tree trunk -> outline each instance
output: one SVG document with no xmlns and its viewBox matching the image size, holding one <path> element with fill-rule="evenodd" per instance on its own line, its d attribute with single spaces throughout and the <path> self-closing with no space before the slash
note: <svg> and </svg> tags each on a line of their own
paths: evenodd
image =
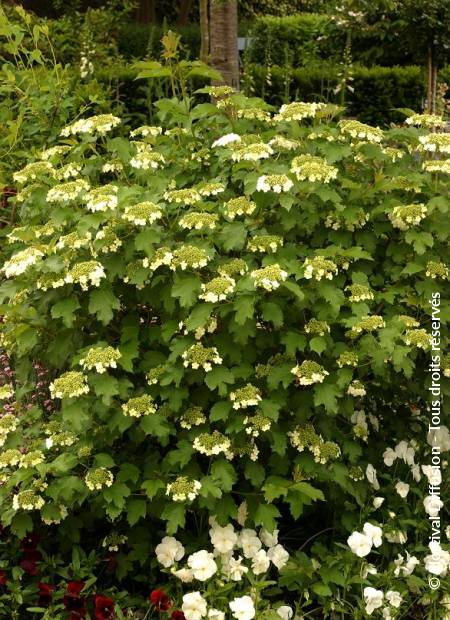
<svg viewBox="0 0 450 620">
<path fill-rule="evenodd" d="M 239 57 L 237 36 L 238 30 L 237 1 L 233 0 L 211 0 L 210 13 L 210 30 L 211 62 L 212 66 L 221 73 L 223 79 L 221 83 L 231 86 L 237 90 L 239 89 Z"/>
<path fill-rule="evenodd" d="M 182 26 L 187 25 L 189 18 L 189 14 L 191 10 L 192 6 L 192 0 L 181 0 L 181 2 L 177 20 L 177 25 Z"/>
<path fill-rule="evenodd" d="M 209 61 L 210 46 L 209 23 L 209 16 L 208 14 L 209 4 L 208 0 L 200 0 L 200 23 L 201 41 L 200 56 L 200 60 L 206 63 Z"/>
<path fill-rule="evenodd" d="M 436 101 L 437 79 L 437 63 L 436 61 L 434 45 L 430 43 L 428 50 L 427 84 L 427 112 L 430 114 L 434 114 L 436 110 Z"/>
<path fill-rule="evenodd" d="M 139 0 L 139 3 L 136 9 L 135 14 L 135 18 L 137 22 L 144 23 L 155 23 L 156 19 L 155 0 Z"/>
</svg>

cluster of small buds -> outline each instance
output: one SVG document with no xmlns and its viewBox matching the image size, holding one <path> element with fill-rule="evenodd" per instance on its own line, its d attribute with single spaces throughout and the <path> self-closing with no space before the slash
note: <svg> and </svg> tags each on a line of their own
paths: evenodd
<svg viewBox="0 0 450 620">
<path fill-rule="evenodd" d="M 103 163 L 101 170 L 104 174 L 110 173 L 119 173 L 123 171 L 123 165 L 121 161 L 117 159 Z"/>
<path fill-rule="evenodd" d="M 305 360 L 300 364 L 291 369 L 291 373 L 296 377 L 296 384 L 305 386 L 323 382 L 324 378 L 329 374 L 321 365 L 316 362 L 309 360 Z"/>
<path fill-rule="evenodd" d="M 362 209 L 359 209 L 352 214 L 335 212 L 328 214 L 325 220 L 325 226 L 334 230 L 344 229 L 353 232 L 364 227 L 370 219 L 370 215 Z"/>
<path fill-rule="evenodd" d="M 59 239 L 55 246 L 57 250 L 61 250 L 66 248 L 71 249 L 79 249 L 87 246 L 91 243 L 92 237 L 90 231 L 83 234 L 75 231 L 70 233 L 59 238 Z"/>
<path fill-rule="evenodd" d="M 440 116 L 432 114 L 414 114 L 405 119 L 405 123 L 409 125 L 415 125 L 420 127 L 424 127 L 428 129 L 439 128 L 444 128 L 446 125 L 446 121 Z"/>
<path fill-rule="evenodd" d="M 425 275 L 433 279 L 441 278 L 442 279 L 448 279 L 449 275 L 449 269 L 445 264 L 441 262 L 429 261 L 426 267 L 426 271 Z"/>
<path fill-rule="evenodd" d="M 235 448 L 234 447 L 234 451 L 228 451 L 225 455 L 227 459 L 231 460 L 235 456 L 242 458 L 246 457 L 255 462 L 258 460 L 259 453 L 259 449 L 256 444 L 252 437 L 248 442 Z"/>
<path fill-rule="evenodd" d="M 143 395 L 129 399 L 126 403 L 122 404 L 122 408 L 123 414 L 130 417 L 134 417 L 138 418 L 142 416 L 150 415 L 155 413 L 157 409 L 153 399 L 150 395 L 144 393 Z"/>
<path fill-rule="evenodd" d="M 223 276 L 231 276 L 229 277 L 240 275 L 242 276 L 246 274 L 248 270 L 248 266 L 244 260 L 236 258 L 229 261 L 221 265 L 218 269 L 219 274 Z"/>
<path fill-rule="evenodd" d="M 118 203 L 117 194 L 118 189 L 117 186 L 108 184 L 108 185 L 98 187 L 91 190 L 84 196 L 84 201 L 85 199 L 87 209 L 92 212 L 102 212 L 115 209 Z"/>
<path fill-rule="evenodd" d="M 430 334 L 424 329 L 412 329 L 406 331 L 404 338 L 405 343 L 416 347 L 425 350 L 429 349 L 431 345 L 430 338 Z"/>
<path fill-rule="evenodd" d="M 49 190 L 46 197 L 47 202 L 66 202 L 74 200 L 85 193 L 90 189 L 89 183 L 83 179 L 77 179 L 69 182 L 56 185 Z"/>
<path fill-rule="evenodd" d="M 109 470 L 104 467 L 98 467 L 88 471 L 84 479 L 85 483 L 89 490 L 93 491 L 97 490 L 101 490 L 105 487 L 109 487 L 113 484 L 114 478 L 113 474 Z"/>
<path fill-rule="evenodd" d="M 116 234 L 115 229 L 113 225 L 106 225 L 101 228 L 96 234 L 94 241 L 96 245 L 92 251 L 92 256 L 97 256 L 98 252 L 104 253 L 115 252 L 122 246 L 122 242 Z"/>
<path fill-rule="evenodd" d="M 339 447 L 335 442 L 329 441 L 324 441 L 320 437 L 320 443 L 312 447 L 311 451 L 314 456 L 315 462 L 324 465 L 328 463 L 329 461 L 338 459 L 341 455 L 341 451 Z"/>
<path fill-rule="evenodd" d="M 345 366 L 347 366 L 356 367 L 358 363 L 358 356 L 356 353 L 352 352 L 345 352 L 341 354 L 340 354 L 338 359 L 337 360 L 337 365 L 341 368 Z"/>
<path fill-rule="evenodd" d="M 201 368 L 206 372 L 210 372 L 214 364 L 218 365 L 222 364 L 222 359 L 219 355 L 218 351 L 216 347 L 205 347 L 200 343 L 196 343 L 183 352 L 182 356 L 184 367 L 190 367 L 195 370 Z"/>
<path fill-rule="evenodd" d="M 419 327 L 420 323 L 413 317 L 406 315 L 401 315 L 397 318 L 403 323 L 405 327 L 410 329 L 413 328 Z"/>
<path fill-rule="evenodd" d="M 179 223 L 178 221 L 180 227 L 185 229 L 192 230 L 201 230 L 208 229 L 213 230 L 216 226 L 218 218 L 217 214 L 208 213 L 204 212 L 192 212 L 186 214 L 180 218 Z"/>
<path fill-rule="evenodd" d="M 54 159 L 58 159 L 71 151 L 71 147 L 67 145 L 57 145 L 44 150 L 40 155 L 41 159 L 45 161 Z"/>
<path fill-rule="evenodd" d="M 23 469 L 35 467 L 37 465 L 44 462 L 45 458 L 43 452 L 39 450 L 33 450 L 20 456 L 19 468 L 23 468 Z"/>
<path fill-rule="evenodd" d="M 271 174 L 269 175 L 263 175 L 258 178 L 256 186 L 256 190 L 266 193 L 272 190 L 274 193 L 289 192 L 292 188 L 294 184 L 292 180 L 288 176 L 284 174 Z"/>
<path fill-rule="evenodd" d="M 300 143 L 295 140 L 291 140 L 281 135 L 277 135 L 268 142 L 271 147 L 276 150 L 285 151 L 295 150 L 300 147 Z"/>
<path fill-rule="evenodd" d="M 165 368 L 163 365 L 159 365 L 149 370 L 146 375 L 147 384 L 150 385 L 157 385 L 164 374 L 165 372 Z"/>
<path fill-rule="evenodd" d="M 43 274 L 36 280 L 36 285 L 37 289 L 45 291 L 52 289 L 60 288 L 64 286 L 65 282 L 63 277 L 59 277 L 52 274 Z"/>
<path fill-rule="evenodd" d="M 5 468 L 10 468 L 14 467 L 18 465 L 21 459 L 22 455 L 20 451 L 16 449 L 8 449 L 1 453 L 0 454 L 0 468 L 4 469 Z"/>
<path fill-rule="evenodd" d="M 356 139 L 374 143 L 379 143 L 383 140 L 384 134 L 380 128 L 370 126 L 355 120 L 341 120 L 338 125 L 341 132 L 347 134 Z"/>
<path fill-rule="evenodd" d="M 236 216 L 245 215 L 251 215 L 255 210 L 257 206 L 255 202 L 251 201 L 245 196 L 241 196 L 230 200 L 224 204 L 224 210 L 225 214 L 228 218 L 233 220 Z"/>
<path fill-rule="evenodd" d="M 41 495 L 30 489 L 28 489 L 13 495 L 12 504 L 13 509 L 17 511 L 21 509 L 26 511 L 39 510 L 45 505 L 45 501 Z"/>
<path fill-rule="evenodd" d="M 121 545 L 125 545 L 129 538 L 125 535 L 120 535 L 116 533 L 112 533 L 105 537 L 102 543 L 102 547 L 107 549 L 111 552 L 118 552 Z"/>
<path fill-rule="evenodd" d="M 131 159 L 129 163 L 131 167 L 140 170 L 147 170 L 152 169 L 156 170 L 165 164 L 165 159 L 163 155 L 159 152 L 153 151 L 151 147 L 147 145 L 147 148 L 143 149 L 138 149 L 138 151 Z"/>
<path fill-rule="evenodd" d="M 4 413 L 0 418 L 0 446 L 4 445 L 9 434 L 13 432 L 18 428 L 19 422 L 17 417 L 11 413 Z"/>
<path fill-rule="evenodd" d="M 241 137 L 237 134 L 233 133 L 229 133 L 222 136 L 213 142 L 212 147 L 212 148 L 221 147 L 225 147 L 229 145 L 230 144 L 241 142 Z"/>
<path fill-rule="evenodd" d="M 71 135 L 84 134 L 88 134 L 92 135 L 97 134 L 101 136 L 104 135 L 120 124 L 121 119 L 111 114 L 100 114 L 89 118 L 77 120 L 72 124 L 63 128 L 60 135 L 63 137 L 68 137 Z"/>
<path fill-rule="evenodd" d="M 330 332 L 330 327 L 326 321 L 321 321 L 316 319 L 312 319 L 305 324 L 305 333 L 316 336 L 323 336 Z"/>
<path fill-rule="evenodd" d="M 348 394 L 355 397 L 361 397 L 367 394 L 364 386 L 362 382 L 358 380 L 353 380 L 349 385 L 347 390 L 347 394 Z"/>
<path fill-rule="evenodd" d="M 353 426 L 352 432 L 355 437 L 364 441 L 367 442 L 369 434 L 369 429 L 365 412 L 361 410 L 357 410 L 352 414 L 351 419 Z M 355 396 L 358 396 L 358 394 L 351 394 Z"/>
<path fill-rule="evenodd" d="M 356 284 L 346 286 L 346 290 L 350 291 L 349 301 L 357 303 L 363 301 L 369 301 L 374 299 L 374 294 L 368 286 L 364 285 Z"/>
<path fill-rule="evenodd" d="M 319 444 L 321 439 L 311 424 L 308 423 L 296 426 L 292 431 L 287 433 L 290 439 L 291 445 L 296 448 L 299 452 L 303 452 L 306 448 L 311 450 L 311 448 Z"/>
<path fill-rule="evenodd" d="M 310 182 L 317 182 L 328 183 L 337 177 L 338 169 L 326 162 L 326 160 L 318 156 L 304 154 L 296 157 L 292 160 L 290 170 L 295 175 L 298 180 L 306 180 Z"/>
<path fill-rule="evenodd" d="M 247 416 L 244 418 L 245 432 L 250 435 L 254 437 L 258 437 L 261 432 L 265 432 L 270 430 L 272 424 L 272 420 L 266 416 L 259 413 L 253 416 Z"/>
<path fill-rule="evenodd" d="M 195 189 L 197 190 L 199 194 L 203 197 L 215 196 L 225 191 L 225 185 L 220 182 L 204 182 L 197 185 Z"/>
<path fill-rule="evenodd" d="M 180 419 L 180 426 L 188 430 L 195 426 L 203 425 L 206 421 L 206 417 L 201 407 L 194 406 L 187 409 L 182 415 Z"/>
<path fill-rule="evenodd" d="M 306 258 L 303 266 L 304 268 L 304 276 L 307 280 L 313 278 L 318 281 L 324 278 L 332 280 L 335 275 L 337 275 L 338 271 L 337 265 L 332 260 L 326 259 L 322 256 L 318 256 L 311 258 Z"/>
<path fill-rule="evenodd" d="M 253 252 L 272 253 L 276 252 L 278 248 L 283 246 L 283 237 L 276 235 L 259 235 L 251 238 L 247 245 L 248 250 Z"/>
<path fill-rule="evenodd" d="M 29 247 L 14 254 L 9 260 L 5 262 L 1 270 L 2 270 L 7 278 L 10 278 L 18 276 L 22 274 L 30 267 L 41 261 L 44 256 L 44 252 L 40 249 L 35 247 Z"/>
<path fill-rule="evenodd" d="M 376 315 L 371 315 L 363 318 L 359 321 L 350 329 L 353 334 L 360 334 L 364 332 L 371 332 L 385 327 L 385 322 L 382 316 Z"/>
<path fill-rule="evenodd" d="M 49 388 L 52 398 L 71 398 L 80 396 L 89 392 L 89 387 L 87 384 L 87 380 L 85 376 L 82 372 L 74 371 L 68 371 L 50 383 Z"/>
<path fill-rule="evenodd" d="M 184 271 L 188 268 L 198 269 L 207 265 L 209 258 L 205 250 L 196 246 L 188 245 L 184 245 L 174 251 L 172 260 L 170 264 L 170 269 L 175 270 L 179 268 Z"/>
<path fill-rule="evenodd" d="M 14 389 L 12 385 L 13 384 L 5 384 L 1 386 L 0 387 L 0 401 L 8 400 L 12 398 L 14 395 Z"/>
<path fill-rule="evenodd" d="M 106 275 L 102 264 L 96 261 L 87 261 L 81 263 L 75 264 L 67 273 L 64 278 L 65 283 L 75 283 L 80 284 L 82 290 L 88 290 L 89 285 L 96 287 L 100 286 L 101 279 L 105 278 Z"/>
<path fill-rule="evenodd" d="M 162 134 L 162 127 L 158 126 L 143 125 L 130 132 L 130 137 L 133 138 L 141 136 L 142 137 L 156 137 Z"/>
<path fill-rule="evenodd" d="M 161 247 L 156 250 L 154 255 L 150 258 L 144 258 L 142 262 L 143 267 L 151 269 L 153 271 L 164 265 L 169 266 L 171 265 L 173 258 L 173 253 L 171 249 L 167 247 Z"/>
<path fill-rule="evenodd" d="M 101 374 L 105 372 L 109 368 L 117 368 L 117 361 L 122 357 L 120 351 L 110 346 L 105 347 L 99 346 L 90 348 L 87 353 L 78 363 L 86 370 L 90 370 L 94 369 Z"/>
<path fill-rule="evenodd" d="M 430 160 L 423 162 L 423 166 L 422 166 L 425 171 L 433 173 L 437 173 L 450 174 L 450 159 L 443 160 Z"/>
<path fill-rule="evenodd" d="M 351 466 L 348 471 L 348 475 L 350 479 L 356 482 L 364 480 L 365 477 L 362 468 L 359 466 Z"/>
<path fill-rule="evenodd" d="M 260 142 L 253 142 L 255 143 L 245 144 L 240 143 L 236 146 L 232 147 L 232 160 L 237 162 L 244 161 L 256 161 L 269 158 L 272 153 L 273 155 L 273 149 L 267 144 Z"/>
<path fill-rule="evenodd" d="M 217 330 L 218 322 L 216 316 L 210 316 L 205 325 L 197 327 L 194 332 L 194 336 L 196 340 L 201 340 L 206 333 L 210 334 L 215 332 Z"/>
<path fill-rule="evenodd" d="M 282 105 L 278 113 L 274 117 L 274 121 L 278 122 L 285 121 L 295 121 L 302 120 L 306 118 L 314 118 L 319 110 L 326 104 L 313 102 L 314 103 L 296 102 L 291 103 Z"/>
<path fill-rule="evenodd" d="M 41 177 L 47 178 L 48 176 L 53 177 L 55 172 L 53 166 L 50 162 L 46 161 L 38 161 L 26 165 L 26 166 L 19 171 L 15 172 L 13 176 L 14 181 L 20 184 L 23 184 L 29 181 L 33 181 Z"/>
<path fill-rule="evenodd" d="M 220 276 L 215 278 L 214 278 L 208 282 L 201 285 L 202 291 L 198 298 L 207 302 L 216 303 L 225 299 L 234 292 L 236 283 L 234 279 L 228 276 Z"/>
<path fill-rule="evenodd" d="M 52 507 L 52 508 L 56 509 L 56 514 L 52 511 L 52 515 L 45 514 L 41 514 L 41 518 L 43 523 L 47 525 L 59 525 L 68 515 L 68 510 L 63 504 L 55 505 L 47 504 L 46 508 Z"/>
<path fill-rule="evenodd" d="M 68 447 L 74 444 L 77 440 L 77 436 L 69 431 L 62 431 L 50 435 L 46 440 L 46 448 L 49 449 L 53 447 Z"/>
<path fill-rule="evenodd" d="M 72 178 L 78 177 L 81 173 L 82 168 L 81 164 L 73 163 L 69 163 L 59 168 L 54 171 L 54 175 L 56 179 L 62 181 L 66 181 Z"/>
<path fill-rule="evenodd" d="M 237 114 L 238 118 L 250 120 L 257 120 L 263 122 L 270 122 L 271 116 L 269 112 L 265 110 L 258 108 L 252 107 L 250 108 L 243 108 L 237 110 Z"/>
<path fill-rule="evenodd" d="M 197 496 L 202 486 L 198 480 L 192 479 L 185 476 L 178 476 L 175 481 L 167 485 L 166 494 L 172 497 L 173 501 L 178 501 L 183 502 L 188 500 L 193 501 Z"/>
<path fill-rule="evenodd" d="M 193 188 L 186 188 L 182 189 L 177 189 L 166 191 L 164 194 L 164 198 L 167 202 L 172 203 L 188 205 L 192 205 L 200 201 L 201 201 L 201 196 L 197 189 Z"/>
<path fill-rule="evenodd" d="M 419 141 L 422 147 L 422 149 L 428 152 L 437 153 L 450 154 L 450 134 L 446 133 L 432 133 L 425 136 L 420 136 Z"/>
<path fill-rule="evenodd" d="M 233 409 L 237 410 L 241 409 L 245 409 L 249 407 L 256 406 L 262 399 L 260 391 L 257 387 L 249 383 L 242 388 L 240 388 L 230 393 L 229 397 L 233 404 Z"/>
<path fill-rule="evenodd" d="M 18 241 L 28 242 L 51 236 L 56 232 L 59 226 L 51 223 L 47 223 L 43 225 L 17 227 L 7 234 L 8 242 L 11 243 Z"/>
<path fill-rule="evenodd" d="M 211 433 L 203 433 L 194 438 L 193 448 L 199 452 L 208 456 L 218 455 L 222 452 L 226 454 L 229 453 L 231 447 L 231 443 L 229 439 L 218 431 L 216 430 Z"/>
<path fill-rule="evenodd" d="M 277 289 L 283 281 L 287 280 L 288 273 L 281 268 L 276 262 L 275 264 L 256 270 L 252 271 L 250 275 L 254 281 L 255 287 L 263 288 L 268 291 L 272 291 Z"/>
<path fill-rule="evenodd" d="M 226 97 L 236 93 L 235 89 L 230 86 L 225 85 L 223 86 L 208 86 L 204 89 L 207 94 L 216 99 Z"/>
<path fill-rule="evenodd" d="M 381 149 L 382 153 L 389 157 L 393 163 L 403 158 L 405 154 L 401 149 L 392 147 L 385 147 Z"/>
<path fill-rule="evenodd" d="M 388 217 L 395 228 L 399 228 L 401 230 L 407 230 L 412 226 L 417 226 L 427 216 L 427 208 L 424 204 L 418 203 L 416 204 L 402 205 L 393 208 Z"/>
</svg>

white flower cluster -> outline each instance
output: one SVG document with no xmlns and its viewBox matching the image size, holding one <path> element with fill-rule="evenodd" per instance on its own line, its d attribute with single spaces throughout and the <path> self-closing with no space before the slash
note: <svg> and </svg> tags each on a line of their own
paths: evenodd
<svg viewBox="0 0 450 620">
<path fill-rule="evenodd" d="M 187 500 L 192 501 L 196 498 L 202 486 L 198 480 L 191 479 L 185 476 L 178 476 L 175 481 L 167 485 L 166 494 L 171 496 L 174 501 L 183 502 Z"/>
<path fill-rule="evenodd" d="M 152 397 L 147 394 L 143 394 L 143 395 L 129 399 L 126 403 L 122 404 L 122 410 L 124 415 L 138 418 L 142 416 L 150 415 L 156 412 L 156 406 Z"/>
<path fill-rule="evenodd" d="M 324 278 L 332 280 L 335 275 L 337 275 L 338 271 L 337 265 L 332 261 L 321 256 L 317 256 L 312 258 L 306 258 L 303 266 L 304 268 L 304 276 L 307 280 L 313 278 L 319 281 Z"/>
<path fill-rule="evenodd" d="M 408 230 L 410 227 L 419 225 L 422 220 L 427 216 L 427 207 L 423 204 L 415 204 L 403 205 L 395 207 L 393 209 L 389 214 L 389 218 L 393 226 L 402 230 Z"/>
<path fill-rule="evenodd" d="M 212 143 L 212 148 L 221 147 L 225 147 L 236 142 L 240 142 L 241 141 L 241 137 L 237 134 L 233 133 L 229 133 L 222 136 L 216 140 Z"/>
<path fill-rule="evenodd" d="M 49 388 L 52 398 L 71 398 L 80 396 L 89 392 L 89 387 L 87 384 L 85 375 L 81 372 L 75 371 L 70 371 L 63 374 L 50 383 Z"/>
<path fill-rule="evenodd" d="M 297 384 L 305 386 L 323 382 L 324 378 L 329 374 L 321 365 L 316 362 L 308 360 L 305 361 L 291 369 L 291 373 L 295 375 Z"/>
<path fill-rule="evenodd" d="M 28 489 L 13 495 L 12 504 L 13 509 L 16 511 L 20 509 L 28 511 L 34 510 L 38 510 L 44 506 L 45 501 L 41 496 L 31 489 Z"/>
<path fill-rule="evenodd" d="M 267 144 L 261 142 L 257 142 L 248 144 L 242 144 L 242 141 L 238 146 L 232 147 L 232 160 L 237 162 L 244 161 L 256 161 L 269 158 L 272 153 L 273 155 L 273 149 Z"/>
<path fill-rule="evenodd" d="M 355 138 L 369 142 L 380 143 L 384 137 L 384 133 L 380 128 L 367 125 L 355 120 L 341 120 L 339 123 L 339 127 L 342 133 L 348 134 L 353 138 Z"/>
<path fill-rule="evenodd" d="M 355 397 L 361 397 L 366 395 L 366 390 L 362 382 L 358 380 L 353 380 L 349 385 L 347 391 L 348 394 Z"/>
<path fill-rule="evenodd" d="M 304 154 L 296 157 L 292 160 L 290 169 L 295 175 L 298 180 L 306 180 L 313 183 L 316 182 L 328 183 L 337 177 L 338 169 L 326 162 L 326 160 L 318 156 Z"/>
<path fill-rule="evenodd" d="M 64 278 L 65 283 L 77 283 L 81 285 L 82 290 L 88 290 L 90 284 L 91 285 L 97 287 L 99 286 L 102 279 L 106 277 L 106 275 L 102 264 L 96 261 L 88 261 L 76 264 L 67 272 Z"/>
<path fill-rule="evenodd" d="M 69 137 L 70 135 L 83 134 L 95 134 L 104 135 L 120 124 L 121 119 L 111 114 L 100 114 L 89 118 L 77 120 L 72 124 L 63 128 L 60 135 L 63 137 Z"/>
<path fill-rule="evenodd" d="M 195 437 L 193 444 L 193 448 L 199 452 L 208 456 L 219 455 L 222 451 L 226 455 L 230 454 L 231 443 L 229 439 L 218 431 L 216 430 L 211 433 L 202 433 Z"/>
<path fill-rule="evenodd" d="M 20 275 L 26 271 L 30 267 L 41 261 L 44 256 L 44 253 L 40 248 L 30 247 L 15 254 L 7 261 L 3 264 L 2 270 L 7 278 L 12 278 Z"/>
<path fill-rule="evenodd" d="M 66 181 L 72 178 L 76 178 L 80 175 L 82 168 L 81 164 L 73 163 L 69 163 L 55 170 L 54 173 L 55 178 L 62 181 Z"/>
<path fill-rule="evenodd" d="M 326 104 L 313 102 L 314 103 L 296 102 L 291 103 L 282 105 L 277 115 L 274 116 L 274 120 L 278 122 L 285 121 L 291 121 L 302 120 L 306 118 L 314 118 L 319 110 Z"/>
<path fill-rule="evenodd" d="M 363 301 L 370 301 L 374 299 L 374 295 L 368 286 L 364 285 L 356 284 L 346 286 L 346 290 L 350 291 L 349 301 L 356 303 Z"/>
<path fill-rule="evenodd" d="M 201 285 L 202 291 L 198 298 L 207 302 L 216 303 L 225 300 L 228 296 L 234 292 L 236 283 L 234 279 L 226 275 L 214 278 L 208 282 Z"/>
<path fill-rule="evenodd" d="M 372 551 L 372 547 L 380 547 L 382 543 L 382 529 L 378 526 L 376 526 L 368 522 L 366 522 L 363 527 L 363 532 L 354 531 L 347 539 L 347 543 L 353 553 L 361 558 L 367 556 Z"/>
<path fill-rule="evenodd" d="M 195 370 L 201 368 L 206 372 L 210 372 L 214 364 L 218 365 L 222 364 L 222 359 L 219 355 L 218 351 L 216 347 L 204 347 L 201 343 L 197 343 L 188 348 L 182 355 L 184 367 L 190 367 Z"/>
<path fill-rule="evenodd" d="M 293 181 L 285 174 L 273 174 L 269 175 L 263 175 L 258 178 L 256 186 L 256 191 L 261 191 L 265 193 L 272 191 L 275 193 L 288 192 L 292 189 L 293 185 Z"/>
<path fill-rule="evenodd" d="M 385 327 L 385 321 L 381 316 L 377 315 L 372 315 L 370 316 L 366 316 L 364 317 L 354 325 L 352 326 L 351 331 L 354 335 L 360 334 L 363 332 L 369 332 L 377 330 Z"/>
<path fill-rule="evenodd" d="M 446 159 L 442 160 L 430 160 L 423 162 L 423 166 L 422 166 L 425 171 L 433 173 L 437 173 L 450 174 L 450 159 Z"/>
<path fill-rule="evenodd" d="M 76 199 L 90 189 L 89 183 L 83 179 L 76 179 L 76 180 L 56 185 L 47 192 L 46 198 L 48 202 L 67 202 Z"/>
<path fill-rule="evenodd" d="M 428 152 L 437 153 L 450 154 L 450 133 L 432 133 L 427 135 L 419 137 L 419 141 L 423 149 Z"/>
<path fill-rule="evenodd" d="M 260 391 L 257 387 L 249 383 L 243 387 L 230 393 L 229 397 L 233 404 L 233 409 L 237 410 L 241 409 L 245 409 L 252 406 L 257 406 L 262 399 Z"/>
<path fill-rule="evenodd" d="M 284 242 L 282 237 L 278 235 L 258 235 L 252 237 L 248 242 L 247 246 L 249 250 L 253 252 L 270 253 L 275 253 L 279 247 L 282 247 Z"/>
<path fill-rule="evenodd" d="M 89 490 L 93 491 L 96 490 L 100 490 L 105 487 L 109 487 L 113 484 L 114 478 L 113 474 L 107 469 L 103 467 L 93 469 L 89 470 L 85 476 L 85 483 Z"/>
<path fill-rule="evenodd" d="M 206 266 L 208 262 L 209 258 L 205 250 L 196 246 L 188 245 L 183 245 L 175 250 L 169 267 L 173 270 L 180 268 L 185 271 L 189 267 L 196 269 Z"/>
<path fill-rule="evenodd" d="M 87 353 L 78 363 L 86 370 L 91 370 L 95 368 L 96 371 L 101 374 L 105 372 L 109 368 L 117 368 L 117 362 L 121 357 L 120 351 L 110 346 L 106 347 L 99 346 L 90 348 Z"/>
<path fill-rule="evenodd" d="M 231 199 L 224 204 L 224 212 L 228 218 L 233 219 L 237 216 L 242 215 L 251 215 L 256 208 L 256 203 L 250 200 L 244 196 Z"/>
<path fill-rule="evenodd" d="M 201 230 L 208 229 L 213 230 L 216 226 L 218 218 L 217 214 L 202 212 L 190 212 L 181 217 L 178 223 L 180 227 L 190 230 Z"/>
<path fill-rule="evenodd" d="M 281 285 L 279 284 L 287 279 L 288 273 L 281 268 L 278 263 L 276 263 L 271 265 L 251 272 L 251 276 L 254 281 L 255 286 L 259 288 L 263 288 L 268 291 L 276 290 Z"/>
<path fill-rule="evenodd" d="M 138 136 L 146 137 L 150 136 L 152 137 L 156 137 L 162 134 L 162 128 L 159 126 L 151 126 L 145 125 L 141 126 L 130 132 L 130 137 L 134 138 Z"/>
<path fill-rule="evenodd" d="M 403 601 L 402 595 L 397 590 L 388 590 L 385 595 L 382 590 L 378 590 L 369 586 L 364 588 L 363 594 L 365 605 L 365 610 L 368 615 L 370 615 L 377 609 L 383 606 L 385 599 L 390 607 L 383 607 L 383 620 L 392 620 L 393 616 L 391 614 L 392 609 L 398 609 Z"/>
<path fill-rule="evenodd" d="M 32 181 L 36 180 L 39 177 L 43 177 L 54 176 L 54 169 L 51 163 L 47 161 L 37 161 L 26 165 L 25 167 L 18 171 L 13 174 L 13 179 L 18 183 L 23 184 L 31 180 Z"/>
<path fill-rule="evenodd" d="M 449 269 L 445 264 L 441 262 L 429 261 L 427 264 L 426 271 L 425 275 L 433 279 L 441 278 L 442 279 L 448 279 L 449 275 Z"/>
<path fill-rule="evenodd" d="M 164 199 L 171 203 L 190 205 L 193 205 L 201 200 L 201 196 L 197 189 L 193 188 L 185 188 L 179 189 L 169 190 L 164 193 Z"/>
<path fill-rule="evenodd" d="M 154 151 L 149 145 L 145 145 L 147 148 L 140 148 L 136 154 L 131 158 L 130 163 L 130 167 L 140 170 L 158 169 L 162 165 L 165 163 L 165 159 L 161 153 Z"/>
<path fill-rule="evenodd" d="M 84 197 L 87 209 L 92 212 L 102 212 L 115 209 L 118 203 L 117 194 L 118 189 L 117 186 L 110 185 L 100 186 L 89 191 Z"/>
<path fill-rule="evenodd" d="M 414 125 L 430 129 L 437 128 L 442 128 L 446 126 L 446 121 L 440 116 L 432 114 L 414 114 L 405 119 L 405 123 L 409 125 Z"/>
<path fill-rule="evenodd" d="M 161 207 L 150 201 L 144 201 L 134 205 L 125 207 L 124 214 L 122 215 L 122 219 L 130 222 L 138 226 L 144 226 L 148 224 L 151 224 L 162 218 L 162 211 Z"/>
</svg>

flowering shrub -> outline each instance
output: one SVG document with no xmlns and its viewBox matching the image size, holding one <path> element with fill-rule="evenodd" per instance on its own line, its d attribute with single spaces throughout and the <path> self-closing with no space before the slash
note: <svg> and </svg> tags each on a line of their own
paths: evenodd
<svg viewBox="0 0 450 620">
<path fill-rule="evenodd" d="M 407 126 L 386 131 L 351 121 L 334 123 L 335 105 L 295 103 L 270 116 L 262 102 L 213 87 L 216 103 L 193 105 L 173 99 L 157 102 L 161 126 L 134 129 L 129 139 L 115 135 L 124 125 L 111 114 L 78 120 L 63 131 L 61 143 L 15 174 L 23 225 L 10 232 L 11 255 L 3 267 L 1 345 L 15 363 L 2 373 L 3 414 L 0 420 L 1 522 L 14 539 L 41 532 L 38 562 L 47 579 L 25 599 L 52 602 L 51 617 L 135 617 L 148 608 L 185 620 L 299 617 L 319 607 L 325 617 L 442 617 L 444 591 L 427 590 L 427 574 L 446 576 L 450 562 L 447 542 L 429 551 L 428 515 L 438 515 L 442 505 L 427 497 L 432 436 L 427 436 L 431 297 L 441 294 L 441 343 L 447 338 L 448 232 L 447 168 L 450 136 L 426 127 Z M 61 555 L 76 548 L 68 571 L 51 559 L 54 540 Z M 4 584 L 17 583 L 21 575 L 3 556 Z M 443 452 L 450 450 L 449 430 L 442 426 L 438 442 Z M 116 577 L 94 581 L 105 561 Z M 117 591 L 120 579 L 130 584 L 128 597 Z M 450 374 L 446 357 L 441 379 Z M 46 371 L 36 384 L 36 368 Z"/>
</svg>

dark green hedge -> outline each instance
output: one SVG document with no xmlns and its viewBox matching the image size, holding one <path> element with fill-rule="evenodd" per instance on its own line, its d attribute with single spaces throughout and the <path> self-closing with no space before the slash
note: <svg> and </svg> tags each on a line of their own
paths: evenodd
<svg viewBox="0 0 450 620">
<path fill-rule="evenodd" d="M 411 66 L 407 67 L 354 67 L 354 93 L 348 93 L 346 98 L 347 114 L 364 122 L 377 125 L 386 125 L 403 120 L 404 116 L 394 108 L 410 108 L 417 111 L 422 110 L 426 91 L 424 70 L 420 67 Z M 271 104 L 278 106 L 289 100 L 320 101 L 339 101 L 339 96 L 333 92 L 338 80 L 334 68 L 300 68 L 289 72 L 279 67 L 271 67 L 268 84 L 267 68 L 257 65 L 248 65 L 246 78 L 252 85 L 252 94 L 262 97 Z M 153 108 L 152 103 L 160 96 L 165 96 L 164 85 L 144 80 L 135 80 L 136 71 L 129 67 L 119 70 L 115 67 L 114 74 L 107 72 L 97 74 L 97 79 L 104 82 L 112 81 L 117 89 L 117 100 L 121 102 L 126 113 L 146 119 Z M 440 71 L 439 79 L 450 84 L 450 66 Z"/>
<path fill-rule="evenodd" d="M 294 67 L 307 66 L 322 59 L 341 59 L 345 45 L 346 33 L 334 23 L 329 15 L 301 13 L 285 17 L 264 16 L 255 19 L 251 30 L 252 44 L 248 53 L 249 61 L 254 63 L 284 65 L 288 57 Z M 367 31 L 357 29 L 352 36 L 352 53 L 354 61 L 365 66 L 376 65 L 387 66 L 425 64 L 422 52 L 413 36 L 396 22 L 385 21 Z M 442 64 L 450 61 L 449 50 L 440 50 Z"/>
</svg>

